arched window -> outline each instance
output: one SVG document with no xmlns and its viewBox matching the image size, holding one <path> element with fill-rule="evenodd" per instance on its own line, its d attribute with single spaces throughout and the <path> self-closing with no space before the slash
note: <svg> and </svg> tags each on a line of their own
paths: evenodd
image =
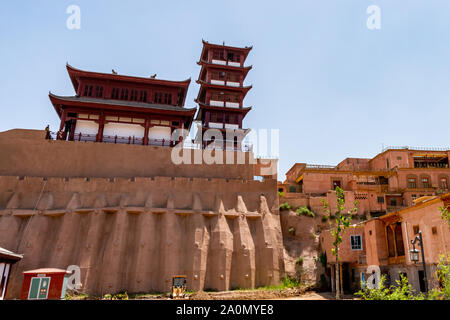
<svg viewBox="0 0 450 320">
<path fill-rule="evenodd" d="M 441 177 L 439 183 L 441 189 L 447 190 L 448 188 L 448 178 L 446 177 Z"/>
<path fill-rule="evenodd" d="M 420 179 L 421 183 L 421 187 L 425 189 L 430 188 L 431 188 L 431 180 L 429 176 L 421 176 Z"/>
</svg>

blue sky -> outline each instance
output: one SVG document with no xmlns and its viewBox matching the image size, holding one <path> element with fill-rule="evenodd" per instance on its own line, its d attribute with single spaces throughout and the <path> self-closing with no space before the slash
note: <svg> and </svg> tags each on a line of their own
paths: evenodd
<svg viewBox="0 0 450 320">
<path fill-rule="evenodd" d="M 246 81 L 254 87 L 246 97 L 245 104 L 254 107 L 244 121 L 244 126 L 255 129 L 280 129 L 280 181 L 293 163 L 335 164 L 347 157 L 372 157 L 380 151 L 382 145 L 398 145 L 446 147 L 450 145 L 450 2 L 446 0 L 417 0 L 389 1 L 385 0 L 295 1 L 216 1 L 212 0 L 120 1 L 107 0 L 33 1 L 3 2 L 0 11 L 0 131 L 16 128 L 43 129 L 48 122 L 55 129 L 60 122 L 48 98 L 48 91 L 61 95 L 74 95 L 73 89 L 65 69 L 66 61 L 78 68 L 109 73 L 113 67 L 121 74 L 146 76 L 157 73 L 159 78 L 175 80 L 192 79 L 185 107 L 195 107 L 194 99 L 198 91 L 196 80 L 200 69 L 197 63 L 202 47 L 201 40 L 238 46 L 254 45 L 246 63 L 253 65 Z M 81 7 L 81 30 L 66 29 L 67 7 L 73 4 Z M 381 30 L 369 30 L 366 26 L 368 5 L 378 5 L 381 10 Z"/>
</svg>

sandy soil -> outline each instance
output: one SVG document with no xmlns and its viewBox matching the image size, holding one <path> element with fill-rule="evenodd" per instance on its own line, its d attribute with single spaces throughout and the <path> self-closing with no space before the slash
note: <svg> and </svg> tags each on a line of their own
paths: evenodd
<svg viewBox="0 0 450 320">
<path fill-rule="evenodd" d="M 322 292 L 308 291 L 307 288 L 294 288 L 296 289 L 274 290 L 242 290 L 218 292 L 197 292 L 189 296 L 189 300 L 267 300 L 334 300 L 334 295 L 330 292 Z M 344 300 L 349 300 L 356 299 L 350 295 L 349 295 L 344 296 Z"/>
</svg>

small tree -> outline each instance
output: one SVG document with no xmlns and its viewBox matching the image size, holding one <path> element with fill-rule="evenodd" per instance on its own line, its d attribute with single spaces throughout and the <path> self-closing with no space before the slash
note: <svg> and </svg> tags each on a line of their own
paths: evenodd
<svg viewBox="0 0 450 320">
<path fill-rule="evenodd" d="M 447 222 L 450 227 L 450 213 L 447 207 L 444 206 L 440 208 L 441 214 L 442 219 L 447 221 Z"/>
<path fill-rule="evenodd" d="M 339 249 L 343 239 L 342 235 L 346 229 L 350 226 L 352 219 L 352 215 L 357 213 L 357 208 L 358 202 L 356 201 L 354 202 L 354 206 L 347 214 L 343 213 L 345 205 L 345 201 L 344 192 L 342 188 L 336 187 L 335 191 L 337 198 L 336 211 L 333 216 L 334 218 L 334 223 L 332 219 L 332 215 L 327 202 L 325 199 L 322 199 L 323 207 L 329 218 L 328 220 L 331 227 L 331 234 L 333 238 L 333 243 L 332 254 L 336 256 L 335 273 L 335 281 L 336 299 L 340 299 L 340 284 L 339 261 Z"/>
</svg>

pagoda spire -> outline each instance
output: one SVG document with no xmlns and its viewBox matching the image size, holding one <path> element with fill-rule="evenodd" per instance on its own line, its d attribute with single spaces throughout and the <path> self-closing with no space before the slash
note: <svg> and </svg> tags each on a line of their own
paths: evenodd
<svg viewBox="0 0 450 320">
<path fill-rule="evenodd" d="M 244 81 L 251 66 L 243 66 L 247 56 L 252 47 L 239 48 L 225 45 L 212 44 L 202 39 L 203 47 L 201 55 L 198 64 L 202 66 L 200 72 L 197 82 L 200 86 L 199 92 L 196 101 L 199 105 L 199 109 L 196 120 L 201 121 L 202 133 L 209 129 L 218 129 L 222 131 L 224 140 L 230 132 L 240 134 L 243 139 L 247 130 L 243 129 L 243 120 L 246 115 L 252 108 L 244 106 L 244 98 L 252 86 L 245 86 Z M 233 144 L 235 148 L 239 149 L 238 145 L 241 141 L 234 141 Z"/>
</svg>

